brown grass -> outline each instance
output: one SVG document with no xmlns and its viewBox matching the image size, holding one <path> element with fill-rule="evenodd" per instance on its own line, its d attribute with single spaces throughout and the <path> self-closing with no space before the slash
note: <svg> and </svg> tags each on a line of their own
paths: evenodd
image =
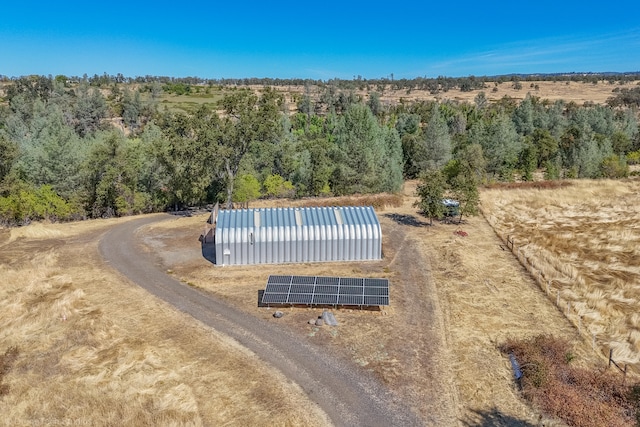
<svg viewBox="0 0 640 427">
<path fill-rule="evenodd" d="M 444 102 L 448 101 L 473 103 L 479 92 L 484 92 L 488 101 L 494 103 L 505 97 L 521 100 L 529 93 L 533 96 L 552 102 L 559 100 L 563 100 L 567 102 L 574 102 L 581 106 L 585 103 L 605 104 L 608 98 L 615 96 L 614 89 L 635 88 L 639 82 L 629 82 L 621 85 L 617 84 L 612 85 L 602 80 L 598 84 L 578 82 L 566 82 L 536 81 L 534 82 L 522 82 L 522 89 L 518 90 L 514 89 L 512 82 L 501 83 L 496 87 L 494 83 L 487 83 L 485 88 L 466 92 L 456 89 L 432 95 L 429 91 L 421 90 L 394 90 L 388 85 L 380 97 L 381 105 L 396 105 L 402 102 L 437 101 Z M 290 112 L 296 112 L 296 104 L 293 98 L 293 94 L 302 95 L 306 89 L 302 86 L 274 87 L 284 94 Z M 378 92 L 373 86 L 368 89 L 356 90 L 355 93 L 366 100 L 371 92 Z M 252 88 L 257 91 L 263 88 L 256 86 Z M 316 93 L 312 91 L 312 97 Z"/>
<path fill-rule="evenodd" d="M 376 375 L 427 419 L 453 419 L 468 425 L 480 425 L 488 419 L 510 419 L 536 423 L 540 413 L 523 402 L 514 383 L 508 359 L 498 349 L 508 338 L 527 339 L 544 332 L 570 341 L 579 366 L 599 360 L 586 340 L 555 306 L 555 295 L 547 296 L 482 217 L 469 218 L 460 225 L 437 223 L 431 228 L 413 207 L 416 181 L 406 183 L 400 207 L 390 200 L 379 214 L 383 230 L 383 260 L 363 263 L 338 263 L 244 267 L 215 267 L 202 257 L 199 239 L 208 214 L 176 218 L 151 226 L 141 236 L 148 247 L 160 256 L 166 269 L 184 282 L 206 290 L 265 322 L 278 322 L 309 340 L 345 356 Z M 90 223 L 84 231 L 81 224 L 47 224 L 0 232 L 0 323 L 7 326 L 0 331 L 1 350 L 17 345 L 21 352 L 2 382 L 10 387 L 0 404 L 8 425 L 43 419 L 87 420 L 92 424 L 179 424 L 322 425 L 329 423 L 300 390 L 235 344 L 153 299 L 100 264 L 96 249 L 96 237 L 116 221 Z M 602 228 L 624 239 L 635 236 L 635 224 L 627 223 L 628 231 L 604 228 L 615 219 L 635 220 L 633 182 L 577 182 L 555 189 L 483 189 L 483 206 L 493 224 L 499 223 L 492 207 L 522 234 L 514 234 L 518 246 L 535 227 L 552 230 L 555 223 L 572 225 L 561 233 L 571 232 L 587 242 L 600 237 Z M 340 325 L 335 328 L 309 326 L 308 322 L 322 312 L 314 308 L 283 308 L 284 318 L 272 319 L 272 310 L 257 307 L 259 289 L 263 289 L 268 274 L 289 274 L 388 277 L 391 281 L 391 306 L 381 311 L 342 309 L 334 311 Z M 609 304 L 605 288 L 590 292 L 591 305 Z M 256 201 L 261 206 L 276 203 L 285 206 L 308 201 Z M 623 321 L 640 325 L 640 316 L 629 313 Z M 589 219 L 584 236 L 578 229 L 585 216 Z M 602 209 L 615 201 L 619 207 L 606 214 Z M 571 294 L 568 286 L 562 288 L 563 305 Z M 579 276 L 580 260 L 567 273 Z M 345 203 L 332 198 L 323 202 L 330 205 Z M 606 337 L 598 334 L 598 345 L 602 346 Z M 582 327 L 585 332 L 588 319 L 585 312 Z M 554 287 L 566 282 L 557 279 L 552 283 Z M 622 259 L 632 246 L 616 256 Z M 554 420 L 545 420 L 546 425 L 556 425 Z M 528 216 L 515 216 L 524 209 Z M 586 209 L 593 203 L 599 210 Z"/>
<path fill-rule="evenodd" d="M 486 216 L 501 236 L 509 235 L 515 240 L 516 252 L 526 263 L 542 288 L 576 326 L 580 326 L 587 338 L 595 341 L 597 348 L 605 355 L 612 347 L 615 361 L 640 367 L 640 229 L 640 195 L 637 191 L 638 180 L 616 181 L 575 181 L 569 186 L 550 190 L 538 189 L 495 189 L 482 192 L 482 205 Z"/>
<path fill-rule="evenodd" d="M 183 281 L 212 292 L 252 315 L 270 322 L 272 310 L 257 307 L 258 295 L 270 274 L 294 274 L 387 277 L 391 282 L 391 305 L 380 312 L 343 309 L 334 311 L 340 325 L 336 328 L 320 328 L 309 326 L 306 321 L 318 317 L 321 309 L 284 307 L 285 316 L 277 320 L 313 341 L 345 354 L 358 364 L 377 373 L 383 381 L 426 416 L 452 404 L 457 408 L 456 417 L 466 425 L 481 425 L 487 413 L 535 423 L 539 415 L 521 399 L 513 382 L 509 363 L 497 347 L 510 337 L 529 338 L 541 332 L 552 334 L 576 343 L 576 351 L 582 363 L 595 359 L 574 328 L 553 305 L 511 253 L 501 249 L 501 242 L 483 217 L 468 218 L 462 225 L 438 223 L 432 227 L 427 226 L 428 220 L 418 215 L 413 205 L 416 181 L 406 182 L 401 206 L 387 208 L 378 214 L 382 225 L 384 260 L 364 263 L 330 263 L 295 265 L 271 265 L 248 267 L 214 267 L 200 256 L 198 239 L 208 215 L 180 218 L 155 225 L 146 234 L 145 242 L 161 254 L 172 274 Z M 435 308 L 442 325 L 427 322 L 429 310 Z M 433 332 L 443 327 L 444 342 L 431 341 Z M 279 200 L 279 206 L 294 205 L 300 201 Z M 330 205 L 338 204 L 335 198 L 319 202 Z M 466 238 L 454 233 L 460 230 L 468 234 Z M 555 425 L 553 420 L 545 419 L 548 425 Z"/>
<path fill-rule="evenodd" d="M 1 425 L 63 424 L 72 425 L 327 425 L 327 419 L 304 395 L 300 389 L 269 368 L 261 365 L 253 355 L 232 341 L 206 328 L 128 283 L 103 265 L 97 252 L 97 238 L 108 227 L 121 219 L 72 224 L 31 226 L 11 231 L 12 238 L 3 233 L 0 251 L 0 325 L 0 338 L 3 348 L 18 347 L 20 351 L 9 369 L 3 369 L 6 394 L 0 399 Z"/>
<path fill-rule="evenodd" d="M 586 369 L 573 366 L 570 362 L 573 358 L 571 347 L 566 341 L 545 335 L 541 335 L 528 340 L 509 340 L 500 347 L 504 353 L 513 355 L 521 367 L 522 374 L 521 383 L 524 396 L 545 412 L 559 417 L 569 425 L 579 427 L 602 426 L 635 426 L 638 415 L 638 398 L 634 394 L 635 387 L 624 385 L 620 376 L 602 366 L 598 369 Z"/>
</svg>

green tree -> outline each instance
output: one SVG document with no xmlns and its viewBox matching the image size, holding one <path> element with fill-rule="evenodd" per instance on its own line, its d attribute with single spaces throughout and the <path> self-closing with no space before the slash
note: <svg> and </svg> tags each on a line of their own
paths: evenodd
<svg viewBox="0 0 640 427">
<path fill-rule="evenodd" d="M 67 125 L 65 121 L 64 113 L 56 104 L 44 109 L 36 108 L 29 124 L 28 137 L 22 140 L 21 147 L 22 154 L 18 166 L 26 180 L 37 187 L 44 185 L 51 185 L 55 192 L 68 199 L 75 193 L 80 185 L 80 167 L 86 155 L 88 144 L 77 136 L 72 128 Z"/>
<path fill-rule="evenodd" d="M 314 196 L 326 195 L 331 192 L 330 182 L 335 166 L 331 158 L 333 151 L 337 150 L 334 144 L 327 137 L 316 137 L 301 142 L 301 150 L 298 155 L 299 159 L 299 167 L 294 174 L 293 181 L 301 191 L 306 191 L 306 194 Z"/>
<path fill-rule="evenodd" d="M 395 127 L 400 137 L 401 141 L 403 157 L 404 171 L 403 169 L 404 176 L 410 179 L 418 177 L 419 172 L 418 157 L 417 153 L 418 142 L 420 138 L 420 116 L 416 114 L 406 113 L 400 113 L 397 119 Z"/>
<path fill-rule="evenodd" d="M 223 159 L 218 155 L 219 141 L 223 136 L 224 124 L 215 113 L 209 111 L 204 106 L 193 116 L 188 116 L 182 113 L 164 115 L 158 124 L 163 133 L 161 137 L 155 136 L 152 143 L 154 155 L 162 169 L 164 178 L 163 186 L 171 203 L 175 209 L 186 204 L 190 205 L 199 203 L 205 200 L 209 188 L 216 177 L 223 174 Z M 232 194 L 227 195 L 230 199 Z"/>
<path fill-rule="evenodd" d="M 385 145 L 385 153 L 380 165 L 381 179 L 381 183 L 380 190 L 386 192 L 397 192 L 402 188 L 403 182 L 403 158 L 402 145 L 398 133 L 395 128 L 383 127 L 383 134 Z"/>
<path fill-rule="evenodd" d="M 290 181 L 286 180 L 281 176 L 277 174 L 267 176 L 263 184 L 265 191 L 265 195 L 272 197 L 290 197 L 294 194 L 294 189 L 293 185 Z"/>
<path fill-rule="evenodd" d="M 243 158 L 248 151 L 251 144 L 262 143 L 270 141 L 277 136 L 282 97 L 272 89 L 266 89 L 259 97 L 252 92 L 244 90 L 234 92 L 224 97 L 221 102 L 225 115 L 218 127 L 220 131 L 215 135 L 217 144 L 217 156 L 222 166 L 219 170 L 220 177 L 224 180 L 227 190 L 227 207 L 232 208 L 232 200 L 234 181 Z"/>
<path fill-rule="evenodd" d="M 18 147 L 16 143 L 9 140 L 0 130 L 0 194 L 2 194 L 3 188 L 3 183 L 6 177 L 9 173 L 13 167 L 18 157 Z"/>
<path fill-rule="evenodd" d="M 125 125 L 134 132 L 138 130 L 141 124 L 140 121 L 140 117 L 143 107 L 139 91 L 137 90 L 133 91 L 125 90 L 122 104 L 123 108 L 122 117 Z"/>
<path fill-rule="evenodd" d="M 532 141 L 532 137 L 527 137 L 520 157 L 520 166 L 522 173 L 522 181 L 533 181 L 533 173 L 536 170 L 538 162 L 538 156 L 536 147 Z"/>
<path fill-rule="evenodd" d="M 629 167 L 625 157 L 613 154 L 603 159 L 600 167 L 601 171 L 601 176 L 613 179 L 624 178 L 628 177 L 629 173 Z"/>
<path fill-rule="evenodd" d="M 417 162 L 422 170 L 439 169 L 443 167 L 451 158 L 452 147 L 448 127 L 440 112 L 440 110 L 437 106 L 432 109 L 427 126 L 423 134 L 423 139 L 419 142 L 417 152 Z"/>
<path fill-rule="evenodd" d="M 514 111 L 512 116 L 514 124 L 518 133 L 525 136 L 532 134 L 534 130 L 534 106 L 530 94 L 527 95 L 517 108 Z"/>
<path fill-rule="evenodd" d="M 139 141 L 127 140 L 122 133 L 114 131 L 104 135 L 92 148 L 84 167 L 85 175 L 84 184 L 86 210 L 95 218 L 128 215 L 150 211 L 152 204 L 147 193 L 140 191 L 138 184 L 138 175 L 142 161 Z"/>
<path fill-rule="evenodd" d="M 380 99 L 380 95 L 376 92 L 371 92 L 367 104 L 374 116 L 379 117 L 383 114 L 382 107 Z"/>
<path fill-rule="evenodd" d="M 334 157 L 336 164 L 332 187 L 340 193 L 352 193 L 356 192 L 367 193 L 379 191 L 381 174 L 380 167 L 383 162 L 386 151 L 384 134 L 377 120 L 367 106 L 362 104 L 352 104 L 340 118 L 335 135 L 336 140 L 339 151 L 335 152 Z"/>
<path fill-rule="evenodd" d="M 584 178 L 597 178 L 601 171 L 600 166 L 605 158 L 613 153 L 610 143 L 605 139 L 599 139 L 597 134 L 595 134 L 587 123 L 583 122 L 581 126 L 574 125 L 568 128 L 561 138 L 560 145 L 560 149 L 563 167 L 568 170 L 569 177 Z"/>
<path fill-rule="evenodd" d="M 421 212 L 430 218 L 430 225 L 433 225 L 433 218 L 441 219 L 444 215 L 445 211 L 445 207 L 443 203 L 444 194 L 446 190 L 446 182 L 442 173 L 438 170 L 428 170 L 421 175 L 420 183 L 417 187 L 416 194 L 420 200 L 415 202 L 414 206 L 419 207 Z"/>
<path fill-rule="evenodd" d="M 463 165 L 459 173 L 451 180 L 450 187 L 453 198 L 459 202 L 459 215 L 458 224 L 462 221 L 463 215 L 474 216 L 478 214 L 479 210 L 479 194 L 476 182 L 474 178 L 472 170 L 465 165 Z"/>
<path fill-rule="evenodd" d="M 535 129 L 531 136 L 531 142 L 535 148 L 537 155 L 537 166 L 542 166 L 548 161 L 556 158 L 559 148 L 558 142 L 547 129 Z"/>
<path fill-rule="evenodd" d="M 95 88 L 90 88 L 85 84 L 81 84 L 76 91 L 76 102 L 73 110 L 74 126 L 76 133 L 81 137 L 85 137 L 93 134 L 98 130 L 102 128 L 102 122 L 107 116 L 107 106 L 106 101 L 99 90 Z"/>
<path fill-rule="evenodd" d="M 233 200 L 234 204 L 236 203 L 248 209 L 250 202 L 260 197 L 260 183 L 252 174 L 243 174 L 238 176 L 236 184 L 234 187 Z"/>
<path fill-rule="evenodd" d="M 508 180 L 512 180 L 512 173 L 518 161 L 522 145 L 521 140 L 510 117 L 505 114 L 500 114 L 495 117 L 486 125 L 482 122 L 475 123 L 471 130 L 471 139 L 477 141 L 481 144 L 487 163 L 487 171 L 492 174 L 498 176 L 502 179 Z"/>
</svg>

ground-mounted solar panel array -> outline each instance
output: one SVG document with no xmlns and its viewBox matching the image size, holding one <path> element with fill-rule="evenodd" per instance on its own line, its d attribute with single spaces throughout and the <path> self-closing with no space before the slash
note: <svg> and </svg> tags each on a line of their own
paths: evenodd
<svg viewBox="0 0 640 427">
<path fill-rule="evenodd" d="M 272 304 L 277 305 L 287 304 L 296 305 L 327 305 L 370 306 L 389 306 L 389 279 L 375 278 L 352 278 L 338 277 L 270 275 L 262 298 L 262 303 L 266 305 Z"/>
</svg>

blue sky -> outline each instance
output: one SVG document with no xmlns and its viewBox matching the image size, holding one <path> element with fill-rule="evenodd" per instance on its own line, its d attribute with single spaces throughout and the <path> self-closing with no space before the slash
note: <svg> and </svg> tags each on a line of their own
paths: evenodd
<svg viewBox="0 0 640 427">
<path fill-rule="evenodd" d="M 34 74 L 80 76 L 106 73 L 111 74 L 217 78 L 259 77 L 328 79 L 335 78 L 349 79 L 359 75 L 368 79 L 393 76 L 397 78 L 568 72 L 640 71 L 640 2 L 627 0 L 614 2 L 556 1 L 540 0 L 533 3 L 449 1 L 434 2 L 424 1 L 385 2 L 344 1 L 302 2 L 284 1 L 270 2 L 196 1 L 186 2 L 96 2 L 71 0 L 66 2 L 11 2 L 0 6 L 0 74 L 10 76 Z"/>
</svg>

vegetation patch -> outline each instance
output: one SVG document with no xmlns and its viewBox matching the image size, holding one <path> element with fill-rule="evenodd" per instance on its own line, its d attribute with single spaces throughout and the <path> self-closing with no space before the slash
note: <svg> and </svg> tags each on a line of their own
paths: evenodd
<svg viewBox="0 0 640 427">
<path fill-rule="evenodd" d="M 571 426 L 634 426 L 638 421 L 640 386 L 623 384 L 623 376 L 606 368 L 590 369 L 571 366 L 573 356 L 569 344 L 565 341 L 549 335 L 541 335 L 528 340 L 508 340 L 499 348 L 504 354 L 513 354 L 520 365 L 522 376 L 520 380 L 523 396 L 548 415 L 559 418 Z"/>
<path fill-rule="evenodd" d="M 19 351 L 16 346 L 10 346 L 0 358 L 0 397 L 6 394 L 8 394 L 9 388 L 8 384 L 3 384 L 4 377 L 8 374 L 17 358 Z"/>
</svg>

